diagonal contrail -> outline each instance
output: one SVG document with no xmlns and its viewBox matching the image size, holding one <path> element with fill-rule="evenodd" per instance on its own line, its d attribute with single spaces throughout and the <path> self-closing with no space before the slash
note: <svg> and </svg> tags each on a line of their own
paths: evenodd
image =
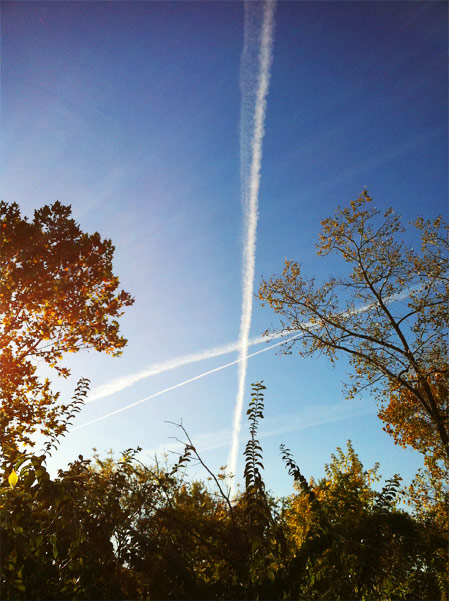
<svg viewBox="0 0 449 601">
<path fill-rule="evenodd" d="M 170 371 L 183 366 L 209 359 L 225 355 L 236 351 L 240 349 L 239 341 L 238 341 L 192 353 L 161 362 L 155 363 L 140 371 L 117 378 L 111 381 L 106 384 L 95 387 L 90 393 L 87 401 L 89 403 L 104 398 L 121 391 L 146 378 Z M 268 341 L 265 336 L 250 338 L 248 346 L 254 346 Z M 272 337 L 272 339 L 287 335 L 286 332 L 281 332 Z"/>
<path fill-rule="evenodd" d="M 240 363 L 242 359 L 240 357 L 233 361 L 183 381 L 116 410 L 75 427 L 70 430 L 73 431 L 78 430 L 94 423 L 96 423 L 127 410 L 135 406 L 192 382 L 232 366 Z M 303 336 L 307 332 L 301 328 L 313 327 L 318 327 L 319 324 L 313 324 L 310 322 L 303 322 L 298 329 L 297 333 L 287 338 L 285 338 L 291 330 L 283 330 L 274 335 L 272 339 L 283 337 L 281 341 L 254 352 L 245 356 L 245 360 L 287 343 Z M 376 302 L 339 313 L 337 316 L 342 316 L 357 315 L 365 312 L 376 306 Z M 419 288 L 416 287 L 406 292 L 394 294 L 385 299 L 386 304 L 402 300 L 408 297 L 411 291 Z M 256 344 L 266 340 L 266 337 L 253 338 L 251 343 Z M 214 349 L 210 349 L 194 356 L 205 355 L 209 358 L 209 353 Z M 184 359 L 184 364 L 187 364 L 186 357 L 173 360 L 175 362 Z M 224 349 L 236 344 L 235 343 L 221 347 L 216 347 Z"/>
<path fill-rule="evenodd" d="M 176 384 L 157 392 L 114 411 L 79 425 L 71 429 L 71 431 L 75 431 L 113 416 L 132 408 L 142 403 L 190 383 L 234 365 L 238 364 L 243 360 L 239 357 L 238 359 L 223 365 L 219 366 Z M 289 338 L 265 347 L 246 356 L 245 359 L 252 357 L 282 345 L 302 336 L 304 332 L 301 332 Z"/>
<path fill-rule="evenodd" d="M 263 3 L 245 2 L 245 36 L 241 67 L 242 102 L 241 107 L 241 165 L 242 197 L 244 212 L 244 226 L 245 234 L 243 254 L 242 283 L 242 308 L 239 339 L 238 388 L 233 421 L 232 440 L 227 463 L 230 473 L 236 473 L 239 440 L 246 378 L 250 327 L 251 323 L 255 267 L 256 234 L 258 215 L 258 200 L 264 129 L 266 110 L 266 101 L 269 85 L 272 54 L 275 0 L 267 0 Z M 263 13 L 261 24 L 259 13 L 261 5 Z M 256 52 L 257 59 L 253 60 Z"/>
</svg>

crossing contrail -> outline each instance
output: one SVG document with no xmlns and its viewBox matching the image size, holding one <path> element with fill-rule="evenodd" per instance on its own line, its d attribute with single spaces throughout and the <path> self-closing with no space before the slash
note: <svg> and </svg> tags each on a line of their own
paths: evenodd
<svg viewBox="0 0 449 601">
<path fill-rule="evenodd" d="M 234 365 L 239 364 L 242 360 L 239 355 L 239 358 L 233 361 L 202 373 L 198 375 L 178 383 L 125 406 L 106 414 L 72 428 L 71 431 L 75 431 L 123 412 L 149 400 L 154 398 L 190 383 Z M 289 338 L 265 347 L 246 356 L 245 359 L 252 357 L 289 342 L 303 335 L 303 331 Z"/>
<path fill-rule="evenodd" d="M 227 463 L 230 473 L 236 473 L 238 450 L 246 377 L 250 327 L 251 323 L 255 269 L 256 234 L 258 215 L 258 200 L 267 93 L 269 86 L 273 38 L 275 0 L 268 0 L 261 2 L 245 2 L 245 25 L 244 44 L 241 65 L 241 88 L 242 92 L 240 138 L 241 189 L 244 214 L 244 237 L 242 280 L 242 309 L 239 334 L 238 389 L 234 413 L 231 445 Z M 235 486 L 233 479 L 231 486 Z"/>
<path fill-rule="evenodd" d="M 115 379 L 105 384 L 95 387 L 91 392 L 87 400 L 88 403 L 110 396 L 125 389 L 146 378 L 170 371 L 183 366 L 232 353 L 240 349 L 240 345 L 239 341 L 235 341 L 227 344 L 192 353 L 161 362 L 155 363 L 146 368 L 135 373 L 126 375 Z M 250 339 L 248 345 L 250 347 L 267 342 L 267 336 L 258 336 Z M 286 335 L 286 332 L 281 332 L 271 337 L 273 339 L 278 338 Z"/>
<path fill-rule="evenodd" d="M 212 374 L 237 364 L 243 361 L 239 355 L 238 359 L 207 371 L 157 392 L 116 410 L 79 425 L 71 429 L 71 431 L 78 430 L 118 414 L 156 397 Z M 292 341 L 305 335 L 307 328 L 320 326 L 317 324 L 312 324 L 310 321 L 301 323 L 298 328 L 297 333 L 289 336 L 295 330 L 283 330 L 273 335 L 271 340 L 282 337 L 281 341 L 270 345 L 252 353 L 246 355 L 245 360 Z M 357 308 L 353 308 L 336 315 L 343 316 L 357 315 L 365 312 L 377 306 L 376 301 Z M 417 286 L 408 291 L 401 293 L 394 294 L 384 299 L 387 304 L 407 298 L 412 290 L 416 290 Z M 177 361 L 185 361 L 181 364 L 187 364 L 189 355 L 164 363 L 172 365 Z M 251 339 L 251 343 L 255 344 L 266 341 L 266 336 Z M 236 351 L 236 343 L 231 343 L 220 347 L 216 347 L 216 349 L 225 349 L 231 347 Z M 210 353 L 215 349 L 210 349 L 192 356 L 198 357 L 205 354 L 209 359 Z M 197 361 L 202 360 L 197 358 Z"/>
<path fill-rule="evenodd" d="M 186 365 L 199 362 L 232 353 L 240 349 L 240 341 L 235 341 L 223 345 L 184 355 L 171 359 L 153 364 L 137 372 L 114 379 L 106 384 L 101 385 L 92 389 L 86 402 L 90 403 L 112 395 L 121 391 L 144 379 L 170 371 Z M 269 342 L 266 336 L 259 336 L 248 339 L 248 347 L 252 347 L 260 344 Z M 285 329 L 269 336 L 271 341 L 282 337 L 284 338 L 292 333 L 292 330 Z M 409 293 L 406 293 L 394 295 L 386 299 L 387 303 L 406 298 Z M 353 310 L 354 314 L 368 310 L 373 306 L 371 305 L 367 305 Z M 274 347 L 270 346 L 266 350 Z"/>
</svg>

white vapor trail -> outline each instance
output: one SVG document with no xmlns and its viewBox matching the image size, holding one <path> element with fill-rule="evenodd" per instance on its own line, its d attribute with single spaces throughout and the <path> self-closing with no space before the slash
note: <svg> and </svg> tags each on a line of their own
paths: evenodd
<svg viewBox="0 0 449 601">
<path fill-rule="evenodd" d="M 263 3 L 245 2 L 245 36 L 241 67 L 241 83 L 242 93 L 240 138 L 241 150 L 241 173 L 245 236 L 243 254 L 242 283 L 242 309 L 239 334 L 238 389 L 234 413 L 231 445 L 227 463 L 230 473 L 235 473 L 237 464 L 239 437 L 241 425 L 247 366 L 250 327 L 251 323 L 255 267 L 256 236 L 258 214 L 258 200 L 264 129 L 266 110 L 266 101 L 269 85 L 272 54 L 275 0 L 267 0 Z M 261 4 L 263 11 L 263 19 L 261 25 L 259 14 Z M 258 53 L 257 63 L 254 59 L 254 52 Z"/>
<path fill-rule="evenodd" d="M 239 364 L 242 360 L 240 356 L 239 358 L 233 361 L 202 373 L 198 375 L 171 386 L 132 403 L 107 414 L 101 416 L 92 420 L 79 425 L 71 429 L 72 432 L 103 420 L 109 417 L 116 415 L 142 403 L 197 380 L 234 365 Z M 268 346 L 252 353 L 246 356 L 245 359 L 252 357 L 282 345 L 303 335 L 303 331 L 289 338 Z"/>
<path fill-rule="evenodd" d="M 70 430 L 75 431 L 125 411 L 135 406 L 192 382 L 234 365 L 239 364 L 243 359 L 239 356 L 236 360 L 207 371 L 162 390 L 148 396 L 116 410 L 75 427 Z M 163 363 L 158 366 L 171 365 L 170 369 L 189 363 L 188 357 L 195 357 L 194 361 L 200 361 L 200 355 L 204 358 L 210 358 L 212 352 L 217 352 L 216 357 L 219 349 L 232 349 L 228 351 L 236 350 L 236 343 L 230 343 L 230 344 L 210 349 L 194 355 L 189 355 Z M 245 356 L 245 361 L 250 358 L 287 343 L 303 336 L 306 332 L 302 330 L 292 336 L 285 338 L 291 330 L 283 330 L 274 335 L 271 339 L 284 338 L 279 342 L 272 344 Z M 365 312 L 376 306 L 376 303 L 369 303 L 369 304 L 340 313 L 339 316 L 356 315 Z M 411 290 L 406 292 L 395 294 L 385 299 L 387 304 L 407 298 L 410 294 Z M 267 340 L 265 337 L 260 337 L 251 339 L 251 344 L 257 344 Z M 311 322 L 304 322 L 300 325 L 305 328 L 312 326 Z M 153 366 L 154 373 L 162 373 L 163 369 L 156 372 L 157 366 Z M 136 376 L 127 376 L 131 378 Z"/>
<path fill-rule="evenodd" d="M 144 379 L 175 369 L 179 367 L 228 354 L 239 350 L 240 346 L 239 341 L 189 354 L 165 361 L 154 364 L 136 373 L 117 378 L 106 384 L 94 388 L 90 394 L 87 401 L 89 403 L 111 395 L 121 391 Z M 248 346 L 254 346 L 268 341 L 265 335 L 249 339 Z M 277 338 L 285 335 L 285 332 L 280 332 L 271 338 Z"/>
</svg>

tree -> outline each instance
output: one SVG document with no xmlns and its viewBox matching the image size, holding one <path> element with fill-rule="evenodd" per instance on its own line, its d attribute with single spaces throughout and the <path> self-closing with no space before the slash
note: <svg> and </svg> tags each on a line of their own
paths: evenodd
<svg viewBox="0 0 449 601">
<path fill-rule="evenodd" d="M 64 471 L 60 470 L 57 478 L 52 479 L 46 469 L 44 456 L 38 457 L 28 454 L 21 457 L 17 465 L 18 481 L 15 487 L 0 487 L 0 540 L 2 548 L 0 583 L 4 599 L 118 599 L 138 597 L 137 587 L 122 564 L 121 559 L 113 542 L 117 531 L 125 530 L 131 514 L 120 502 L 129 480 L 127 470 L 121 466 L 116 470 L 104 473 L 93 470 L 90 461 L 81 456 Z"/>
<path fill-rule="evenodd" d="M 397 509 L 398 475 L 387 481 L 381 492 L 374 490 L 378 466 L 366 471 L 349 443 L 346 454 L 338 448 L 320 481 L 306 481 L 288 450 L 283 447 L 283 458 L 298 487 L 291 497 L 275 501 L 266 491 L 262 476 L 262 449 L 257 437 L 258 425 L 263 416 L 263 384 L 255 384 L 249 408 L 250 440 L 245 453 L 246 487 L 231 503 L 222 485 L 222 475 L 214 476 L 202 460 L 183 426 L 186 444 L 175 465 L 145 465 L 138 460 L 139 449 L 125 451 L 117 461 L 110 453 L 105 459 L 79 457 L 52 479 L 46 468 L 49 445 L 41 457 L 25 451 L 16 458 L 14 478 L 0 484 L 0 586 L 3 599 L 408 599 L 447 599 L 447 528 L 431 517 L 417 518 Z M 211 489 L 200 481 L 188 481 L 184 468 L 191 459 L 204 467 L 216 486 Z M 87 391 L 85 383 L 78 388 L 75 400 L 82 401 Z M 71 419 L 67 411 L 63 419 Z"/>
<path fill-rule="evenodd" d="M 385 424 L 384 429 L 393 436 L 396 443 L 403 447 L 410 446 L 423 454 L 425 471 L 420 470 L 408 489 L 408 500 L 418 514 L 438 519 L 442 526 L 449 526 L 449 466 L 445 458 L 444 449 L 436 430 L 421 406 L 417 406 L 415 399 L 408 390 L 398 390 L 391 393 L 388 404 L 384 405 L 379 412 L 379 416 Z M 447 401 L 449 390 L 449 373 L 437 373 L 429 382 L 432 390 L 442 408 Z"/>
<path fill-rule="evenodd" d="M 339 447 L 325 468 L 325 476 L 318 483 L 312 478 L 307 488 L 301 485 L 290 499 L 285 515 L 287 537 L 293 550 L 284 587 L 284 598 L 309 599 L 444 599 L 447 585 L 446 533 L 432 521 L 423 521 L 397 508 L 397 502 L 400 476 L 396 475 L 387 481 L 380 493 L 372 487 L 379 478 L 377 465 L 365 471 L 349 440 L 346 454 Z M 290 456 L 288 466 L 293 463 Z"/>
<path fill-rule="evenodd" d="M 383 214 L 371 205 L 372 199 L 365 190 L 357 200 L 352 201 L 348 207 L 337 209 L 333 218 L 324 219 L 317 254 L 325 256 L 336 252 L 351 268 L 347 274 L 332 277 L 321 285 L 317 285 L 314 278 L 304 278 L 299 263 L 286 260 L 282 276 L 261 281 L 259 298 L 281 316 L 283 333 L 293 332 L 302 334 L 287 344 L 286 353 L 299 344 L 301 356 L 322 353 L 333 362 L 341 354 L 349 356 L 353 369 L 348 394 L 352 396 L 368 386 L 375 390 L 380 406 L 380 416 L 387 423 L 386 430 L 395 435 L 395 441 L 413 446 L 429 457 L 437 450 L 438 459 L 449 465 L 449 422 L 447 386 L 448 371 L 449 281 L 449 265 L 447 227 L 440 217 L 428 222 L 419 217 L 414 224 L 421 237 L 421 250 L 410 248 L 400 239 L 405 230 L 399 217 L 390 208 Z"/>
<path fill-rule="evenodd" d="M 127 342 L 119 333 L 118 317 L 122 314 L 122 308 L 132 304 L 133 300 L 127 292 L 118 290 L 119 281 L 112 271 L 113 247 L 110 240 L 102 240 L 98 233 L 85 234 L 71 217 L 71 208 L 58 202 L 35 211 L 33 221 L 21 216 L 19 205 L 0 201 L 0 392 L 2 403 L 0 409 L 0 436 L 3 459 L 16 451 L 21 442 L 31 444 L 30 436 L 39 426 L 44 434 L 62 432 L 65 427 L 64 410 L 68 407 L 58 404 L 58 394 L 51 391 L 49 379 L 39 380 L 36 363 L 43 362 L 56 370 L 59 375 L 66 377 L 71 373 L 62 364 L 63 354 L 87 348 L 118 355 Z"/>
</svg>

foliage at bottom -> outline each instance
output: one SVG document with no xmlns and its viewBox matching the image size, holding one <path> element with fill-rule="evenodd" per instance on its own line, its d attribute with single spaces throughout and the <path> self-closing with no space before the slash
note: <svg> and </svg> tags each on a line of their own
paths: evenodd
<svg viewBox="0 0 449 601">
<path fill-rule="evenodd" d="M 144 465 L 138 460 L 139 449 L 126 451 L 117 461 L 111 456 L 85 460 L 81 455 L 55 478 L 51 478 L 45 466 L 50 444 L 42 455 L 24 454 L 14 457 L 0 487 L 1 565 L 1 591 L 3 599 L 273 599 L 368 600 L 409 599 L 447 600 L 448 576 L 447 486 L 440 486 L 436 501 L 407 512 L 399 507 L 400 477 L 395 474 L 380 491 L 375 488 L 378 466 L 365 470 L 349 442 L 346 451 L 336 449 L 322 479 L 306 481 L 289 450 L 282 446 L 281 456 L 294 481 L 292 495 L 276 499 L 264 489 L 262 448 L 257 438 L 258 425 L 263 416 L 263 384 L 255 384 L 249 408 L 250 438 L 245 450 L 245 490 L 231 501 L 222 474 L 215 476 L 208 469 L 213 485 L 188 480 L 183 469 L 192 459 L 205 465 L 183 427 L 186 449 L 174 466 Z"/>
</svg>

